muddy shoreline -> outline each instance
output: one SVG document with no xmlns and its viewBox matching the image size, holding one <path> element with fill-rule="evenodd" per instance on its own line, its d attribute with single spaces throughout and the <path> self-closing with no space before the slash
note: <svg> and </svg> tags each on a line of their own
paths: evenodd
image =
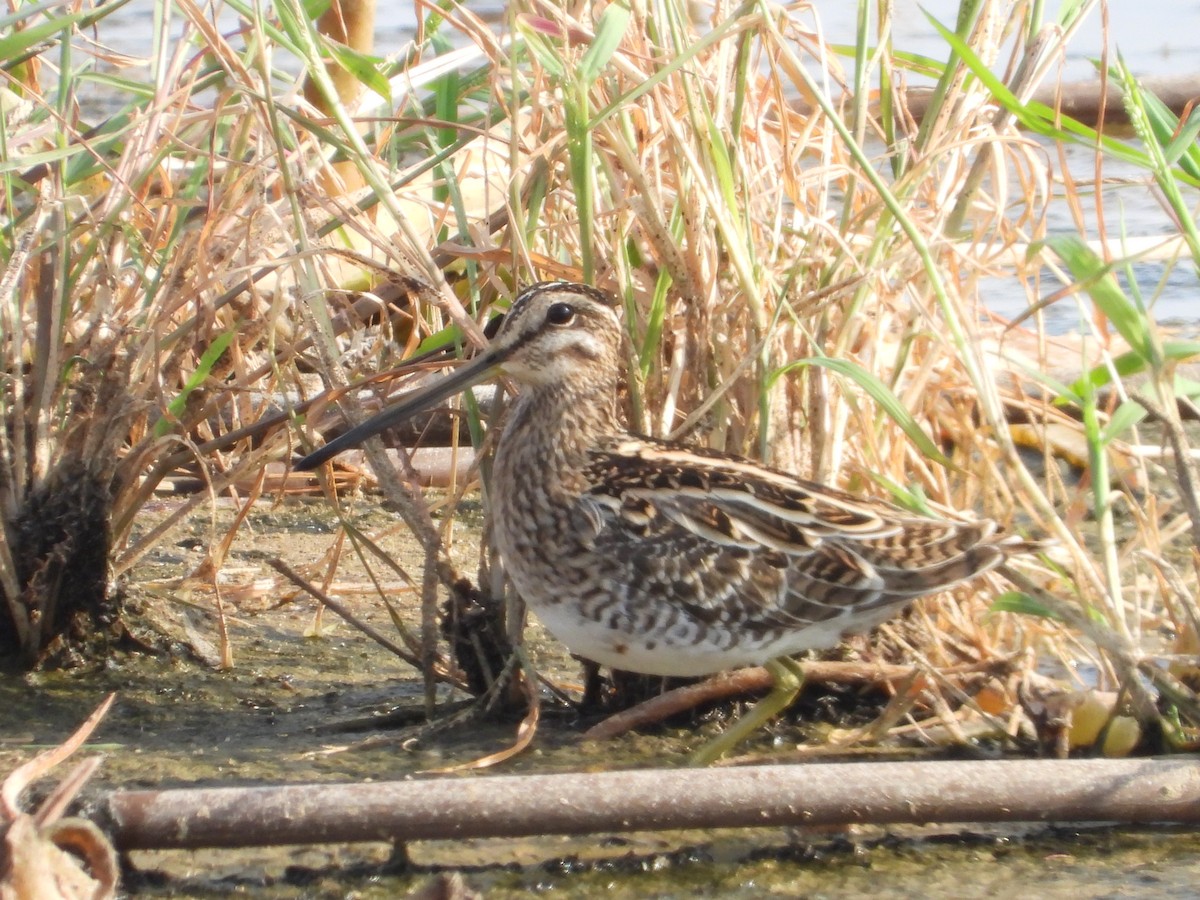
<svg viewBox="0 0 1200 900">
<path fill-rule="evenodd" d="M 118 692 L 117 704 L 86 749 L 106 756 L 86 794 L 123 788 L 399 779 L 477 759 L 512 744 L 516 721 L 475 721 L 430 733 L 423 722 L 423 683 L 418 673 L 305 597 L 281 604 L 279 592 L 268 589 L 266 559 L 278 556 L 297 566 L 322 558 L 329 544 L 334 522 L 320 501 L 288 500 L 252 513 L 221 573 L 234 668 L 218 672 L 198 659 L 196 648 L 217 642 L 211 592 L 178 580 L 196 567 L 232 512 L 228 507 L 193 518 L 136 569 L 126 583 L 130 622 L 140 622 L 159 652 L 120 651 L 99 670 L 0 677 L 0 703 L 7 710 L 0 733 L 0 772 L 65 737 L 109 691 Z M 801 894 L 958 897 L 964 879 L 1011 892 L 1034 877 L 1046 896 L 1066 896 L 1070 884 L 1093 884 L 1101 894 L 1121 887 L 1125 896 L 1159 896 L 1191 886 L 1200 863 L 1200 841 L 1182 829 L 1089 829 L 1004 826 L 980 830 L 930 827 L 856 828 L 835 833 L 777 829 L 452 841 L 193 851 L 140 851 L 129 855 L 125 889 L 137 894 L 206 897 L 245 894 L 264 897 L 395 896 L 424 886 L 441 873 L 462 872 L 467 888 L 502 897 L 536 891 L 582 897 L 603 890 L 629 896 Z M 680 763 L 717 723 L 662 729 L 605 743 L 580 742 L 581 724 L 571 713 L 548 711 L 532 748 L 497 770 L 508 774 Z M 420 560 L 403 529 L 365 497 L 350 514 L 407 567 Z M 529 631 L 531 652 L 540 668 L 565 684 L 578 684 L 579 665 L 534 625 Z M 342 599 L 384 632 L 392 628 L 385 609 L 366 591 L 355 595 L 356 562 L 348 560 L 338 574 Z M 415 630 L 418 616 L 401 587 L 394 598 Z"/>
</svg>

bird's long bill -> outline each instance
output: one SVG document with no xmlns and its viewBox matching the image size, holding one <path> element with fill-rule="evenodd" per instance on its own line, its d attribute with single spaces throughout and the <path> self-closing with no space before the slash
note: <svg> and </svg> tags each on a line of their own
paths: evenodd
<svg viewBox="0 0 1200 900">
<path fill-rule="evenodd" d="M 292 468 L 301 471 L 315 469 L 342 451 L 358 446 L 371 437 L 468 388 L 490 376 L 502 360 L 501 355 L 493 350 L 485 350 L 477 357 L 430 384 L 407 395 L 397 403 L 384 409 L 373 417 L 344 433 L 298 461 Z"/>
</svg>

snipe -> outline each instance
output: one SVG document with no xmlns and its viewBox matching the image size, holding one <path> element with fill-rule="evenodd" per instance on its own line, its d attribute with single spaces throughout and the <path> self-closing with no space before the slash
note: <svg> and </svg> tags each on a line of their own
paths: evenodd
<svg viewBox="0 0 1200 900">
<path fill-rule="evenodd" d="M 614 668 L 654 675 L 696 676 L 745 665 L 767 664 L 777 683 L 772 693 L 704 752 L 704 759 L 714 759 L 792 701 L 801 683 L 793 653 L 836 645 L 847 634 L 864 632 L 894 615 L 912 600 L 984 573 L 1024 546 L 1015 539 L 996 539 L 992 521 L 970 523 L 920 518 L 881 502 L 864 499 L 732 455 L 631 434 L 620 424 L 616 409 L 622 330 L 611 301 L 592 286 L 544 281 L 521 292 L 488 348 L 466 364 L 305 457 L 296 467 L 306 470 L 490 376 L 503 372 L 522 386 L 497 446 L 490 497 L 496 544 L 512 583 L 550 631 L 576 654 Z"/>
</svg>

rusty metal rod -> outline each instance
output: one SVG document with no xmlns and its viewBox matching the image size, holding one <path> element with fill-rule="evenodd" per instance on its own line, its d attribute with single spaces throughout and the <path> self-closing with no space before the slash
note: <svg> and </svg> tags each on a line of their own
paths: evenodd
<svg viewBox="0 0 1200 900">
<path fill-rule="evenodd" d="M 448 778 L 357 784 L 315 784 L 112 792 L 98 812 L 116 845 L 123 850 L 255 846 L 304 843 L 465 838 L 669 829 L 755 826 L 1033 821 L 1149 823 L 1200 823 L 1200 764 L 1193 758 L 1093 760 L 1031 760 L 847 763 Z"/>
</svg>

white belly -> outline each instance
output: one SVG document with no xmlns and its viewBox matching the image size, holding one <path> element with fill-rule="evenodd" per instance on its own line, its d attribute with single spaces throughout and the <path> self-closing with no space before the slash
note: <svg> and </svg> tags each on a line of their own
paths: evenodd
<svg viewBox="0 0 1200 900">
<path fill-rule="evenodd" d="M 672 640 L 670 635 L 660 634 L 647 638 L 630 631 L 613 629 L 595 621 L 583 619 L 566 604 L 539 604 L 535 612 L 547 630 L 573 653 L 602 665 L 626 671 L 659 676 L 698 677 L 729 669 L 762 664 L 777 657 L 835 645 L 841 638 L 841 629 L 830 622 L 828 627 L 815 626 L 784 636 L 781 640 L 758 644 L 743 643 L 729 649 L 708 641 Z"/>
</svg>

